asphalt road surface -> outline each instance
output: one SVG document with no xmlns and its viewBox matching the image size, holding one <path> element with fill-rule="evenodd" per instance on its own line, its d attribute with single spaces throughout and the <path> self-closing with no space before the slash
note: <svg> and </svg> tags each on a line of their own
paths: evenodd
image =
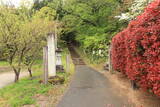
<svg viewBox="0 0 160 107">
<path fill-rule="evenodd" d="M 84 64 L 77 64 L 76 67 L 76 71 L 70 84 L 69 88 L 58 104 L 57 107 L 134 107 L 134 103 L 133 105 L 128 99 L 127 96 L 125 96 L 119 93 L 117 87 L 115 88 L 106 77 L 102 74 L 96 71 L 90 67 Z M 73 56 L 77 56 L 79 55 L 74 55 L 72 54 L 76 54 L 73 49 L 69 49 L 73 51 L 71 52 L 72 56 L 72 59 L 76 58 Z"/>
<path fill-rule="evenodd" d="M 65 95 L 64 95 L 62 99 L 57 106 L 58 107 L 134 107 L 133 104 L 130 104 L 126 96 L 123 96 L 119 95 L 116 89 L 113 89 L 112 85 L 103 75 L 91 68 L 85 65 L 77 65 L 76 68 L 76 72 L 71 83 L 69 88 Z"/>
</svg>

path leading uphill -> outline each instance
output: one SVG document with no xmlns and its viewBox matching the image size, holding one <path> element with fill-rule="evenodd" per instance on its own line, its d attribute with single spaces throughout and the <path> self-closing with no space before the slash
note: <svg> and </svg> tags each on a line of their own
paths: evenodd
<svg viewBox="0 0 160 107">
<path fill-rule="evenodd" d="M 82 59 L 79 59 L 79 55 L 76 53 L 72 47 L 70 47 L 70 50 L 72 55 L 72 59 L 75 60 L 75 58 L 78 58 L 80 63 L 75 62 L 76 66 L 76 72 L 70 85 L 68 90 L 62 98 L 57 107 L 134 107 L 134 105 L 129 102 L 126 96 L 122 96 L 115 87 L 113 87 L 109 80 L 100 73 L 96 71 L 90 67 L 86 65 L 85 64 Z"/>
</svg>

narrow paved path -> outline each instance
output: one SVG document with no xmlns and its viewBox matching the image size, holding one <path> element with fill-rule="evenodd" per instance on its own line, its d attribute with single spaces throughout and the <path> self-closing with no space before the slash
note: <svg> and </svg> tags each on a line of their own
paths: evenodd
<svg viewBox="0 0 160 107">
<path fill-rule="evenodd" d="M 14 78 L 15 76 L 14 72 L 2 72 L 4 73 L 0 73 L 0 88 L 2 88 L 14 82 Z M 20 78 L 27 76 L 29 74 L 26 72 L 21 72 L 20 74 Z"/>
<path fill-rule="evenodd" d="M 61 100 L 57 106 L 58 107 L 134 107 L 133 104 L 129 104 L 128 100 L 126 96 L 122 96 L 118 93 L 118 89 L 115 89 L 106 77 L 102 74 L 87 66 L 88 65 L 84 65 L 80 64 L 82 65 L 76 65 L 76 72 L 70 85 L 68 90 Z M 72 58 L 74 58 L 74 56 L 79 56 L 77 55 L 73 55 L 74 54 L 76 54 L 73 49 L 69 49 L 71 50 Z"/>
</svg>

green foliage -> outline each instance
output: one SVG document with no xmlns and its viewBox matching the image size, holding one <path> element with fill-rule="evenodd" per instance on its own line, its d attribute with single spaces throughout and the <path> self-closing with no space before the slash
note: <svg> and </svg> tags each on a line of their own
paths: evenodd
<svg viewBox="0 0 160 107">
<path fill-rule="evenodd" d="M 59 29 L 59 26 L 58 21 L 54 22 L 53 20 L 57 17 L 57 12 L 58 8 L 50 7 L 42 3 L 42 8 L 40 8 L 35 11 L 22 6 L 23 7 L 17 8 L 2 6 L 0 8 L 0 48 L 0 56 L 8 62 L 15 72 L 15 73 L 18 77 L 21 70 L 21 68 L 22 70 L 25 64 L 28 68 L 33 66 L 34 73 L 32 74 L 37 78 L 30 80 L 29 78 L 25 78 L 18 82 L 14 84 L 8 86 L 2 89 L 0 89 L 0 105 L 1 107 L 6 106 L 16 107 L 20 107 L 27 104 L 36 104 L 36 100 L 32 97 L 38 94 L 45 94 L 53 87 L 50 85 L 44 85 L 39 83 L 40 78 L 42 74 L 42 64 L 41 66 L 42 61 L 36 59 L 40 59 L 42 55 L 42 47 L 47 45 L 46 44 L 46 39 L 47 33 L 52 32 L 54 32 L 55 24 Z M 61 76 L 68 80 L 70 74 L 68 73 L 58 73 L 57 75 Z M 1 66 L 7 65 L 6 62 L 0 62 Z M 71 70 L 73 73 L 74 69 L 74 65 L 72 64 L 71 64 Z M 64 64 L 66 58 L 67 57 L 63 56 L 62 60 Z"/>
<path fill-rule="evenodd" d="M 70 53 L 68 49 L 68 47 L 64 48 L 63 47 L 62 58 L 62 63 L 64 66 L 65 72 L 66 70 L 66 59 L 67 55 L 70 55 Z M 68 76 L 69 75 L 74 73 L 75 71 L 75 65 L 74 65 L 72 60 L 70 60 L 70 72 L 66 75 L 63 74 L 63 72 L 60 76 L 66 77 L 65 78 L 65 80 L 68 80 L 69 79 Z M 70 57 L 71 59 L 71 56 Z"/>
<path fill-rule="evenodd" d="M 67 0 L 66 2 L 65 0 L 63 7 L 62 6 L 64 12 L 66 13 L 62 19 L 64 26 L 62 38 L 68 41 L 68 37 L 70 42 L 74 41 L 78 42 L 83 50 L 86 54 L 91 55 L 92 53 L 92 57 L 93 61 L 96 60 L 97 60 L 108 57 L 107 56 L 108 44 L 109 44 L 112 37 L 120 28 L 119 25 L 120 24 L 117 19 L 113 19 L 114 15 L 113 12 L 118 4 L 118 2 L 114 0 L 89 0 L 85 1 L 81 0 Z"/>
<path fill-rule="evenodd" d="M 42 65 L 43 61 L 41 60 L 36 60 L 34 65 L 33 66 L 34 74 L 33 72 L 34 79 L 26 78 L 22 79 L 18 82 L 5 87 L 6 88 L 0 89 L 0 107 L 6 107 L 4 106 L 15 107 L 22 107 L 23 105 L 32 104 L 36 105 L 36 101 L 35 96 L 38 94 L 44 95 L 48 95 L 48 92 L 49 90 L 54 88 L 54 86 L 49 84 L 47 85 L 40 84 L 39 81 L 43 78 L 41 78 L 43 74 L 41 73 L 43 73 L 42 69 Z M 68 84 L 70 77 L 70 75 L 74 73 L 74 65 L 71 60 L 70 69 L 70 73 L 62 73 L 58 72 L 57 75 L 60 77 L 66 78 L 65 79 L 64 85 Z M 67 48 L 64 48 L 64 50 L 62 54 L 62 60 L 65 70 L 66 68 L 66 56 L 69 52 Z M 60 90 L 62 89 L 57 89 Z"/>
<path fill-rule="evenodd" d="M 53 30 L 54 26 L 58 23 L 54 23 L 53 20 L 55 17 L 55 11 L 49 8 L 50 7 L 45 7 L 35 13 L 32 13 L 32 11 L 23 6 L 18 9 L 13 8 L 4 6 L 0 6 L 0 29 L 0 48 L 2 49 L 0 53 L 2 54 L 3 58 L 7 60 L 14 71 L 16 75 L 15 80 L 16 81 L 18 81 L 18 78 L 23 65 L 23 64 L 27 65 L 28 69 L 32 69 L 31 68 L 35 59 L 42 55 L 42 47 L 47 44 L 46 43 L 46 39 L 47 33 L 55 31 Z"/>
<path fill-rule="evenodd" d="M 34 72 L 34 76 L 35 76 L 39 78 L 33 79 L 32 80 L 28 78 L 23 79 L 17 83 L 10 85 L 2 89 L 0 89 L 0 99 L 3 99 L 7 101 L 1 102 L 0 101 L 0 106 L 2 107 L 6 105 L 6 104 L 12 107 L 21 107 L 23 105 L 31 104 L 35 104 L 36 102 L 36 100 L 32 97 L 35 96 L 37 94 L 47 94 L 47 92 L 53 87 L 50 85 L 45 85 L 38 83 L 41 78 L 38 77 L 40 76 L 42 75 L 42 71 L 40 70 L 43 68 L 39 67 L 37 68 L 36 66 L 39 66 L 37 65 L 35 66 L 34 70 L 36 70 L 36 72 Z"/>
<path fill-rule="evenodd" d="M 74 43 L 76 42 L 86 54 L 90 54 L 89 55 L 95 51 L 97 51 L 94 53 L 98 53 L 99 50 L 103 50 L 103 54 L 100 58 L 98 54 L 95 54 L 91 57 L 96 57 L 96 59 L 94 58 L 92 59 L 97 60 L 98 60 L 104 57 L 101 57 L 103 56 L 107 57 L 108 46 L 110 43 L 112 37 L 121 30 L 129 24 L 125 21 L 120 21 L 114 17 L 119 14 L 123 11 L 127 11 L 127 7 L 123 0 L 44 0 L 46 1 L 38 2 L 40 3 L 36 2 L 32 9 L 39 10 L 44 7 L 47 6 L 55 10 L 56 10 L 56 14 L 59 19 L 63 24 L 63 27 L 61 35 L 61 39 L 66 41 L 69 43 L 73 42 Z M 39 8 L 35 8 L 36 5 L 37 7 L 39 3 L 44 5 L 39 5 Z"/>
<path fill-rule="evenodd" d="M 4 61 L 0 61 L 0 67 L 9 66 L 8 62 Z"/>
<path fill-rule="evenodd" d="M 50 20 L 54 20 L 56 17 L 56 11 L 53 9 L 49 7 L 44 7 L 42 8 L 38 11 L 36 12 L 35 16 L 36 18 L 40 18 Z"/>
<path fill-rule="evenodd" d="M 44 4 L 43 6 L 39 8 L 39 9 L 45 6 L 47 6 L 55 10 L 58 17 L 60 15 L 59 20 L 63 23 L 63 27 L 61 35 L 61 39 L 62 39 L 70 43 L 71 42 L 75 42 L 76 40 L 76 43 L 80 44 L 80 46 L 86 54 L 92 54 L 94 58 L 94 60 L 97 60 L 107 56 L 107 48 L 113 35 L 119 31 L 124 23 L 119 22 L 117 19 L 114 19 L 115 13 L 114 13 L 119 5 L 119 1 L 115 0 L 47 0 L 40 4 Z M 100 54 L 104 54 L 103 55 L 99 56 L 99 50 L 100 50 L 104 51 Z M 97 51 L 94 53 L 98 53 L 93 55 L 94 51 Z M 35 9 L 37 8 L 32 7 Z"/>
</svg>

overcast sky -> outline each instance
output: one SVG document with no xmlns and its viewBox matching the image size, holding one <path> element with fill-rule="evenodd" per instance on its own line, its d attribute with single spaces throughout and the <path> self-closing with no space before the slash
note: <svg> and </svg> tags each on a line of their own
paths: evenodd
<svg viewBox="0 0 160 107">
<path fill-rule="evenodd" d="M 16 7 L 20 5 L 20 2 L 23 0 L 10 0 L 12 3 L 12 5 L 13 3 Z"/>
<path fill-rule="evenodd" d="M 8 2 L 15 5 L 17 7 L 24 1 L 29 1 L 30 2 L 34 0 L 1 0 L 5 3 L 9 3 Z"/>
</svg>

